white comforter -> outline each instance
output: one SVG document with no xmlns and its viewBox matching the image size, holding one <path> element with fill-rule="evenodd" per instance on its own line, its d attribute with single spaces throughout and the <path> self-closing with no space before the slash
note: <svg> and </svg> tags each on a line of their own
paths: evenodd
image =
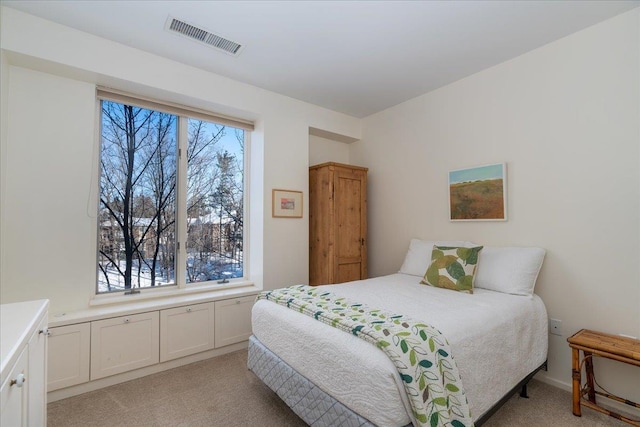
<svg viewBox="0 0 640 427">
<path fill-rule="evenodd" d="M 448 340 L 460 371 L 471 409 L 472 417 L 476 420 L 530 372 L 544 362 L 547 356 L 547 316 L 545 308 L 539 297 L 516 296 L 477 288 L 472 295 L 419 284 L 420 278 L 410 275 L 394 274 L 388 276 L 337 285 L 327 285 L 327 290 L 374 308 L 381 308 L 427 322 L 439 329 Z M 352 410 L 379 426 L 402 426 L 412 422 L 410 407 L 396 368 L 384 353 L 371 344 L 273 302 L 260 300 L 253 307 L 252 318 L 253 334 L 266 346 L 297 371 Z"/>
</svg>

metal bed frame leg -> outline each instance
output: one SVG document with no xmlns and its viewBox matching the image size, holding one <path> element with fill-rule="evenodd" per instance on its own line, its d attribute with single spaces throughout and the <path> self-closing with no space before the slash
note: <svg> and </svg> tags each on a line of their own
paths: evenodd
<svg viewBox="0 0 640 427">
<path fill-rule="evenodd" d="M 498 402 L 495 404 L 478 419 L 475 423 L 475 427 L 480 427 L 507 401 L 516 393 L 518 393 L 518 389 L 521 389 L 519 395 L 524 398 L 529 398 L 527 391 L 527 384 L 539 370 L 547 370 L 547 360 L 541 365 L 535 369 L 514 387 Z"/>
</svg>

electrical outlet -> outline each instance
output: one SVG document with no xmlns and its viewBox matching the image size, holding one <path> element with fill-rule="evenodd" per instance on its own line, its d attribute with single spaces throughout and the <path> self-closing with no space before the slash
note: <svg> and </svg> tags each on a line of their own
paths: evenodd
<svg viewBox="0 0 640 427">
<path fill-rule="evenodd" d="M 562 336 L 562 321 L 557 319 L 549 319 L 549 330 L 550 334 Z"/>
</svg>

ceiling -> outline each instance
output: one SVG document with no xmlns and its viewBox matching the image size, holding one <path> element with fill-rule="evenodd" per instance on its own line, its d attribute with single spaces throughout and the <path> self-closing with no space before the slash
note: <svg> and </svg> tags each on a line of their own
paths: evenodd
<svg viewBox="0 0 640 427">
<path fill-rule="evenodd" d="M 640 0 L 622 1 L 270 1 L 86 1 L 68 0 L 58 1 L 2 0 L 1 4 L 108 39 L 304 101 L 357 117 L 364 117 L 443 86 L 636 7 L 640 6 Z M 244 45 L 238 56 L 234 56 L 166 31 L 165 24 L 170 16 Z"/>
</svg>

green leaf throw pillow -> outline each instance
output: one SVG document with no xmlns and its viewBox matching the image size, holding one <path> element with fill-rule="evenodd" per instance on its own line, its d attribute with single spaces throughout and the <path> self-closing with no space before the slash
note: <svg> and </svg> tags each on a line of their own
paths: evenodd
<svg viewBox="0 0 640 427">
<path fill-rule="evenodd" d="M 425 274 L 423 279 L 420 283 L 442 288 L 450 289 L 467 293 L 473 293 L 473 287 L 479 252 L 482 250 L 483 246 L 473 247 L 456 247 L 434 246 L 432 251 L 431 262 Z"/>
</svg>

